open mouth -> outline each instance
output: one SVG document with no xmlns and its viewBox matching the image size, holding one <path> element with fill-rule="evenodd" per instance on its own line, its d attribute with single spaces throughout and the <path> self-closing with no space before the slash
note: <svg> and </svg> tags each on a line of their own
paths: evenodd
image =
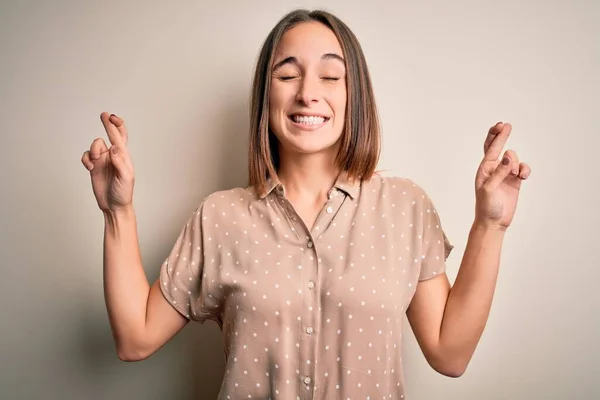
<svg viewBox="0 0 600 400">
<path fill-rule="evenodd" d="M 331 118 L 320 116 L 310 116 L 295 114 L 293 114 L 288 117 L 295 123 L 304 126 L 317 126 L 322 125 L 327 122 Z"/>
</svg>

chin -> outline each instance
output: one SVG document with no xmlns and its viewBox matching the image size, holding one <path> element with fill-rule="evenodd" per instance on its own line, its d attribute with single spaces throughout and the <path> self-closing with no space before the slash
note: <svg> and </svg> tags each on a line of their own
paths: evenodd
<svg viewBox="0 0 600 400">
<path fill-rule="evenodd" d="M 323 153 L 332 152 L 337 149 L 338 140 L 335 138 L 311 137 L 302 137 L 294 136 L 286 143 L 288 144 L 284 146 L 288 152 L 306 155 Z"/>
</svg>

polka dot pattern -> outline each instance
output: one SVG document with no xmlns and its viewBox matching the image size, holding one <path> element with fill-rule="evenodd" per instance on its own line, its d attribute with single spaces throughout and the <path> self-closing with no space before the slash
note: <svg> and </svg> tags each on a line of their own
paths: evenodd
<svg viewBox="0 0 600 400">
<path fill-rule="evenodd" d="M 160 270 L 161 289 L 168 302 L 188 319 L 201 322 L 212 320 L 219 324 L 224 335 L 226 366 L 220 399 L 404 399 L 401 340 L 403 318 L 419 282 L 444 273 L 446 260 L 453 247 L 445 235 L 433 203 L 423 189 L 409 179 L 376 175 L 367 182 L 351 182 L 342 174 L 329 193 L 328 200 L 311 230 L 307 228 L 286 197 L 284 186 L 271 181 L 268 193 L 261 197 L 250 187 L 216 192 L 206 197 L 189 218 Z"/>
</svg>

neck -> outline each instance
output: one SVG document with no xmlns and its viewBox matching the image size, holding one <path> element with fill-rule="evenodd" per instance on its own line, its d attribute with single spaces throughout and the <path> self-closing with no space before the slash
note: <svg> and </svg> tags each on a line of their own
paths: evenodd
<svg viewBox="0 0 600 400">
<path fill-rule="evenodd" d="M 284 157 L 281 161 L 278 173 L 279 180 L 283 185 L 286 191 L 286 198 L 297 200 L 317 201 L 320 199 L 325 198 L 338 177 L 339 170 L 335 166 L 331 157 L 314 155 L 310 157 Z"/>
</svg>

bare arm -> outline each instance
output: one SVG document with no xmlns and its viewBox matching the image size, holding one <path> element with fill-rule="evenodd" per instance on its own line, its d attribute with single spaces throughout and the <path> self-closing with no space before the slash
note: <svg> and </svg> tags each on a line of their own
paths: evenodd
<svg viewBox="0 0 600 400">
<path fill-rule="evenodd" d="M 134 211 L 132 206 L 117 213 L 105 213 L 104 258 L 104 287 L 106 304 L 110 323 L 119 358 L 125 361 L 138 361 L 146 358 L 156 351 L 185 326 L 188 321 L 168 303 L 162 294 L 157 280 L 152 286 L 150 286 L 142 265 L 138 240 L 136 220 Z"/>
<path fill-rule="evenodd" d="M 504 231 L 484 228 L 473 225 L 471 230 L 463 259 L 455 283 L 452 288 L 445 274 L 419 283 L 415 295 L 407 312 L 408 318 L 417 340 L 429 364 L 437 371 L 447 376 L 458 377 L 464 373 L 478 343 L 487 321 L 490 311 L 498 273 Z"/>
<path fill-rule="evenodd" d="M 521 182 L 529 177 L 532 169 L 525 163 L 520 162 L 517 153 L 507 149 L 501 161 L 497 160 L 513 128 L 509 123 L 498 123 L 489 129 L 484 145 L 484 157 L 475 178 L 476 200 L 476 213 L 457 278 L 452 289 L 445 274 L 419 284 L 407 314 L 416 337 L 430 365 L 442 374 L 455 377 L 463 374 L 472 357 L 487 322 L 496 285 L 504 236 L 515 214 Z"/>
<path fill-rule="evenodd" d="M 96 138 L 88 150 L 83 153 L 81 161 L 90 174 L 93 192 L 99 207 L 103 212 L 105 222 L 104 241 L 104 285 L 105 299 L 110 323 L 117 349 L 118 356 L 123 360 L 131 361 L 144 359 L 154 352 L 185 325 L 187 320 L 172 307 L 163 297 L 158 283 L 150 287 L 142 265 L 138 240 L 136 219 L 132 204 L 134 183 L 134 168 L 127 146 L 129 134 L 122 118 L 103 111 L 100 117 L 111 144 L 110 149 L 102 138 Z"/>
</svg>

